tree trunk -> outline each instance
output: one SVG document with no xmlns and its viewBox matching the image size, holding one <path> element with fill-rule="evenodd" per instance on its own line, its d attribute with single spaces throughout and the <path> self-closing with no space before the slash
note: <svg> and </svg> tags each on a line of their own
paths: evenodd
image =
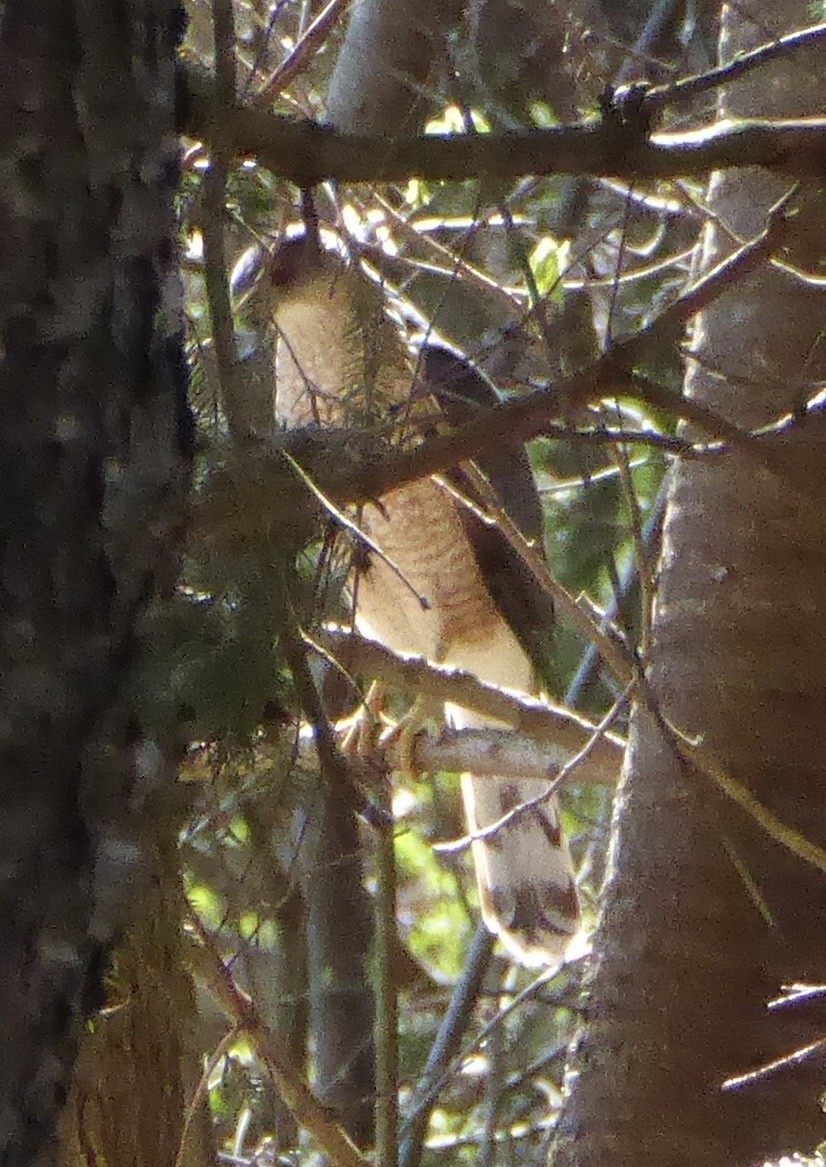
<svg viewBox="0 0 826 1167">
<path fill-rule="evenodd" d="M 770 837 L 694 768 L 680 762 L 648 711 L 637 708 L 628 773 L 618 802 L 613 860 L 599 931 L 586 1030 L 577 1055 L 578 1073 L 560 1126 L 556 1163 L 563 1167 L 603 1164 L 753 1164 L 795 1148 L 807 1150 L 823 1138 L 823 1056 L 818 1053 L 733 1086 L 730 1082 L 792 1052 L 821 1036 L 815 1021 L 794 1009 L 767 1013 L 767 1004 L 789 982 L 825 980 L 826 876 Z M 719 758 L 724 768 L 784 822 L 822 847 L 826 844 L 824 692 L 826 552 L 824 452 L 826 444 L 822 415 L 812 415 L 778 438 L 741 451 L 681 463 L 672 476 L 649 675 L 652 691 L 669 722 Z M 696 323 L 686 393 L 744 428 L 758 426 L 800 405 L 825 376 L 822 291 L 768 265 L 707 309 Z M 823 107 L 824 52 L 820 48 L 753 74 L 725 92 L 722 115 L 801 116 Z M 743 239 L 755 234 L 787 184 L 761 171 L 716 175 L 709 189 L 710 220 L 699 257 L 704 269 L 733 249 L 723 224 Z M 786 2 L 748 22 L 741 7 L 724 13 L 722 58 L 808 22 L 805 3 Z M 826 250 L 821 186 L 810 185 L 799 192 L 784 259 L 807 270 Z"/>
<path fill-rule="evenodd" d="M 141 618 L 158 584 L 168 586 L 176 575 L 175 545 L 188 477 L 189 429 L 175 292 L 172 201 L 177 176 L 174 125 L 174 56 L 182 21 L 174 0 L 137 0 L 128 8 L 63 0 L 45 6 L 8 0 L 0 18 L 0 154 L 4 160 L 0 215 L 0 599 L 0 854 L 0 1031 L 0 1152 L 5 1165 L 43 1163 L 49 1156 L 85 1014 L 100 1001 L 106 949 L 124 925 L 141 879 L 145 806 L 167 773 L 154 727 L 147 723 L 133 682 L 141 648 Z"/>
<path fill-rule="evenodd" d="M 373 1145 L 375 1094 L 374 999 L 370 979 L 370 962 L 372 943 L 372 904 L 364 889 L 361 844 L 356 813 L 347 791 L 323 781 L 308 810 L 304 889 L 307 911 L 307 956 L 310 985 L 309 1023 L 315 1046 L 315 1088 L 320 1100 L 335 1110 L 349 1134 L 361 1146 Z"/>
<path fill-rule="evenodd" d="M 95 1021 L 94 1032 L 83 1043 L 61 1132 L 61 1167 L 142 1167 L 149 1162 L 164 1167 L 203 1167 L 214 1162 L 211 1123 L 205 1091 L 191 1113 L 188 1108 L 198 1085 L 200 1052 L 192 1048 L 191 1036 L 198 1032 L 193 987 L 187 970 L 181 925 L 185 909 L 181 886 L 177 847 L 172 840 L 155 859 L 152 876 L 138 916 L 114 959 L 107 1011 Z"/>
<path fill-rule="evenodd" d="M 327 107 L 328 120 L 342 132 L 396 135 L 418 133 L 431 105 L 429 88 L 445 71 L 447 35 L 461 18 L 462 6 L 455 0 L 357 0 L 329 87 Z"/>
</svg>

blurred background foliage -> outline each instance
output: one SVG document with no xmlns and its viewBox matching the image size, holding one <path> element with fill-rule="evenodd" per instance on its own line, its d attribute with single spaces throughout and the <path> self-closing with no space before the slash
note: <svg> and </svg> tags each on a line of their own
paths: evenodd
<svg viewBox="0 0 826 1167">
<path fill-rule="evenodd" d="M 173 695 L 186 739 L 180 773 L 187 814 L 180 842 L 187 904 L 185 926 L 197 993 L 190 1040 L 205 1071 L 197 1091 L 208 1101 L 222 1162 L 313 1161 L 312 1141 L 283 1106 L 271 1067 L 232 1009 L 222 977 L 253 1002 L 258 1023 L 276 1035 L 298 1074 L 313 1083 L 318 1052 L 311 1030 L 306 948 L 307 880 L 298 852 L 319 779 L 306 728 L 306 707 L 295 678 L 296 629 L 312 634 L 323 620 L 345 617 L 346 541 L 322 524 L 298 547 L 263 531 L 231 542 L 192 541 L 169 627 Z M 593 360 L 611 341 L 640 327 L 685 286 L 698 222 L 691 185 L 525 179 L 504 190 L 417 180 L 392 188 L 325 186 L 314 193 L 321 229 L 383 284 L 389 309 L 412 344 L 433 331 L 470 356 L 507 396 L 547 387 Z M 400 993 L 399 1054 L 403 1162 L 539 1163 L 561 1099 L 566 1046 L 575 1030 L 581 970 L 577 961 L 551 977 L 516 968 L 497 952 L 487 963 L 478 956 L 476 892 L 467 855 L 432 848 L 463 833 L 456 774 L 436 774 L 392 779 L 399 943 L 390 967 L 373 969 Z M 447 62 L 426 94 L 431 129 L 459 132 L 546 125 L 590 114 L 607 81 L 675 75 L 711 63 L 711 5 L 658 5 L 661 20 L 646 41 L 648 5 L 553 4 L 491 0 L 473 5 L 449 33 Z M 603 405 L 534 443 L 531 454 L 545 509 L 547 553 L 554 577 L 632 651 L 639 647 L 659 538 L 659 499 L 675 422 L 666 413 L 616 399 L 605 384 Z M 272 337 L 252 291 L 256 257 L 301 223 L 300 192 L 255 163 L 211 159 L 203 144 L 188 142 L 179 207 L 201 486 L 226 456 L 229 435 L 225 360 L 217 358 L 209 289 L 212 240 L 234 293 L 222 306 L 233 322 L 234 368 L 252 416 L 272 428 Z M 323 7 L 304 0 L 235 0 L 237 84 L 240 96 L 274 112 L 324 119 L 327 88 L 346 27 L 345 5 L 327 6 L 323 34 L 306 36 Z M 582 634 L 562 615 L 555 632 L 548 694 L 598 719 L 619 693 Z M 573 844 L 587 917 L 591 920 L 606 853 L 612 790 L 571 784 L 565 794 L 565 825 Z M 186 56 L 213 68 L 213 8 L 206 0 L 190 0 Z M 645 375 L 677 395 L 683 366 L 678 344 L 652 351 Z M 376 826 L 366 814 L 359 829 L 366 889 L 377 899 Z M 336 695 L 341 714 L 354 712 L 370 677 Z M 461 1013 L 450 1053 L 439 1052 L 447 1010 Z M 411 1134 L 421 1113 L 429 1118 L 423 1150 Z M 207 185 L 218 170 L 221 179 L 218 217 Z M 323 661 L 311 653 L 303 658 L 321 687 Z M 406 703 L 388 692 L 385 715 L 396 718 Z M 471 958 L 482 961 L 477 982 L 464 983 Z M 366 784 L 366 804 L 382 798 Z"/>
</svg>

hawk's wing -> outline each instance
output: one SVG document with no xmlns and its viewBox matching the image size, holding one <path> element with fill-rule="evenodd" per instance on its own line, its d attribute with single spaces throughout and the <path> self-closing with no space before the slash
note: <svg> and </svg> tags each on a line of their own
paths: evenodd
<svg viewBox="0 0 826 1167">
<path fill-rule="evenodd" d="M 539 587 L 533 574 L 498 526 L 489 524 L 469 507 L 461 508 L 462 522 L 484 579 L 498 610 L 513 630 L 540 675 L 545 672 L 554 617 L 553 602 L 549 594 Z M 420 356 L 420 376 L 452 425 L 459 426 L 473 419 L 479 411 L 499 403 L 497 393 L 484 377 L 468 363 L 450 351 L 436 346 L 426 346 Z M 539 548 L 543 548 L 544 518 L 536 485 L 525 447 L 502 446 L 476 459 L 502 507 L 525 538 Z M 483 514 L 488 507 L 459 468 L 449 475 L 461 491 L 480 504 Z"/>
<path fill-rule="evenodd" d="M 487 683 L 528 693 L 535 691 L 532 646 L 552 622 L 552 607 L 502 533 L 477 516 L 434 479 L 427 478 L 388 493 L 375 505 L 365 506 L 361 524 L 388 559 L 373 555 L 353 586 L 358 626 L 395 651 L 470 671 Z M 387 419 L 394 405 L 409 425 L 425 402 L 412 392 L 414 377 L 400 338 L 383 312 L 380 295 L 358 271 L 346 267 L 338 257 L 319 252 L 311 239 L 284 243 L 273 260 L 274 319 L 280 335 L 276 365 L 278 416 L 289 425 Z M 525 810 L 490 835 L 481 834 L 511 810 L 544 793 L 544 781 L 464 777 L 463 789 L 484 917 L 514 955 L 532 965 L 559 960 L 578 926 L 579 912 L 571 862 L 555 799 Z M 491 387 L 471 367 L 443 349 L 428 349 L 422 354 L 424 381 L 449 418 L 459 420 L 496 397 Z M 504 507 L 529 538 L 541 536 L 541 511 L 524 452 L 504 452 L 482 460 L 481 465 Z M 470 711 L 451 707 L 446 714 L 458 726 L 491 724 Z"/>
</svg>

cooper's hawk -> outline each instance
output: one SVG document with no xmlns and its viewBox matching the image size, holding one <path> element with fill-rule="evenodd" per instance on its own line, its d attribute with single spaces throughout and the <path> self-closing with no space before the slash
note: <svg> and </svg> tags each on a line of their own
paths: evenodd
<svg viewBox="0 0 826 1167">
<path fill-rule="evenodd" d="M 371 554 L 352 584 L 357 627 L 392 650 L 474 673 L 482 681 L 528 694 L 537 691 L 532 655 L 553 621 L 552 605 L 501 531 L 435 479 L 426 478 L 390 492 L 363 510 L 359 524 L 383 555 Z M 380 291 L 359 271 L 306 236 L 282 244 L 270 264 L 274 320 L 277 330 L 276 407 L 279 420 L 290 427 L 311 424 L 392 426 L 396 433 L 409 434 L 439 413 L 455 424 L 496 399 L 493 389 L 473 368 L 443 348 L 424 347 L 417 363 L 409 357 L 396 328 L 385 313 Z M 517 959 L 532 966 L 559 961 L 578 926 L 579 909 L 570 856 L 554 799 L 517 815 L 488 838 L 474 838 L 473 851 L 484 920 Z M 505 448 L 479 463 L 501 504 L 528 538 L 541 540 L 542 514 L 525 451 Z M 546 789 L 544 781 L 480 778 L 465 774 L 461 781 L 469 830 L 473 836 Z M 450 706 L 445 713 L 458 728 L 492 724 L 469 710 Z M 473 493 L 457 467 L 452 480 Z"/>
</svg>

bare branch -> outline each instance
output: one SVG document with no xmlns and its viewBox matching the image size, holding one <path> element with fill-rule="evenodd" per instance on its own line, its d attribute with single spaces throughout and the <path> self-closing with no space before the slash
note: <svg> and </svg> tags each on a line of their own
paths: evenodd
<svg viewBox="0 0 826 1167">
<path fill-rule="evenodd" d="M 237 1032 L 246 1032 L 251 1037 L 274 1079 L 280 1096 L 299 1124 L 307 1130 L 336 1167 L 366 1167 L 366 1161 L 327 1108 L 320 1103 L 302 1078 L 294 1072 L 290 1058 L 276 1037 L 261 1019 L 251 999 L 238 988 L 215 946 L 211 937 L 196 918 L 190 917 L 190 927 L 200 943 L 193 939 L 188 955 L 194 972 L 202 979 L 232 1022 Z"/>
<path fill-rule="evenodd" d="M 559 768 L 555 775 L 547 771 L 542 777 L 548 780 L 547 788 L 539 794 L 520 803 L 483 828 L 477 829 L 460 839 L 448 844 L 438 844 L 434 847 L 438 852 L 454 854 L 467 849 L 477 840 L 494 838 L 504 827 L 538 807 L 546 803 L 555 796 L 568 779 L 577 772 L 580 766 L 585 763 L 594 751 L 626 702 L 630 692 L 630 688 L 612 707 L 603 718 L 593 735 L 582 749 Z"/>
<path fill-rule="evenodd" d="M 349 672 L 358 672 L 383 681 L 395 689 L 415 695 L 424 694 L 438 701 L 448 701 L 503 722 L 518 732 L 492 729 L 455 731 L 444 730 L 435 738 L 420 733 L 414 741 L 413 760 L 420 771 L 471 771 L 479 776 L 513 774 L 525 777 L 549 778 L 584 748 L 597 732 L 597 726 L 576 713 L 544 701 L 515 694 L 484 684 L 471 674 L 432 665 L 419 658 L 399 657 L 378 643 L 340 629 L 327 629 L 319 636 L 325 650 L 342 661 Z M 615 785 L 626 743 L 619 735 L 605 732 L 576 771 L 575 782 Z M 399 760 L 390 750 L 387 761 L 391 768 Z"/>
<path fill-rule="evenodd" d="M 670 84 L 653 87 L 643 96 L 642 107 L 646 111 L 690 100 L 703 93 L 720 87 L 771 61 L 775 61 L 823 41 L 826 37 L 826 23 L 818 23 L 783 36 L 736 57 L 724 65 Z"/>
<path fill-rule="evenodd" d="M 507 440 L 518 445 L 544 433 L 551 422 L 567 422 L 575 411 L 606 396 L 627 395 L 647 400 L 648 389 L 634 371 L 645 364 L 648 354 L 666 339 L 678 336 L 695 314 L 756 269 L 781 245 L 788 228 L 782 202 L 771 216 L 765 229 L 723 260 L 641 330 L 615 343 L 601 358 L 579 372 L 551 387 L 485 410 L 478 418 L 447 435 L 435 437 L 416 449 L 393 454 L 366 471 L 358 485 L 360 499 L 377 498 L 391 489 L 473 458 Z M 658 394 L 657 408 L 670 408 L 673 414 L 692 423 L 705 435 L 749 448 L 751 436 L 697 403 L 674 395 L 667 405 Z"/>
<path fill-rule="evenodd" d="M 271 75 L 252 100 L 253 105 L 261 107 L 274 100 L 305 69 L 309 66 L 312 54 L 316 53 L 327 38 L 349 3 L 349 0 L 328 0 L 327 4 L 314 18 L 290 53 L 282 63 Z"/>
<path fill-rule="evenodd" d="M 570 752 L 549 741 L 542 742 L 509 730 L 451 730 L 445 729 L 435 737 L 423 733 L 414 738 L 412 758 L 416 770 L 425 773 L 447 772 L 454 773 L 472 772 L 475 777 L 481 777 L 553 779 L 571 760 Z M 615 734 L 598 740 L 592 752 L 572 769 L 570 781 L 576 785 L 616 786 L 623 758 L 623 749 Z M 387 760 L 392 765 L 392 751 Z"/>
<path fill-rule="evenodd" d="M 794 178 L 819 177 L 826 169 L 826 119 L 720 121 L 692 132 L 648 135 L 643 127 L 619 128 L 615 122 L 596 120 L 559 128 L 470 135 L 428 135 L 397 139 L 344 134 L 311 120 L 301 121 L 239 104 L 226 105 L 219 100 L 211 74 L 186 64 L 182 68 L 179 128 L 190 136 L 242 156 L 255 156 L 261 164 L 305 189 L 330 179 L 354 183 L 403 181 L 413 177 L 458 181 L 473 178 L 490 181 L 530 175 L 597 175 L 631 179 L 701 176 L 720 168 L 762 166 Z"/>
<path fill-rule="evenodd" d="M 459 1052 L 462 1039 L 470 1022 L 474 1008 L 481 992 L 493 949 L 493 935 L 480 923 L 468 954 L 463 971 L 457 983 L 450 1003 L 433 1044 L 423 1073 L 418 1083 L 407 1115 L 404 1136 L 400 1149 L 399 1167 L 418 1167 L 431 1113 L 437 1099 L 440 1087 L 449 1073 L 451 1063 Z"/>
</svg>

